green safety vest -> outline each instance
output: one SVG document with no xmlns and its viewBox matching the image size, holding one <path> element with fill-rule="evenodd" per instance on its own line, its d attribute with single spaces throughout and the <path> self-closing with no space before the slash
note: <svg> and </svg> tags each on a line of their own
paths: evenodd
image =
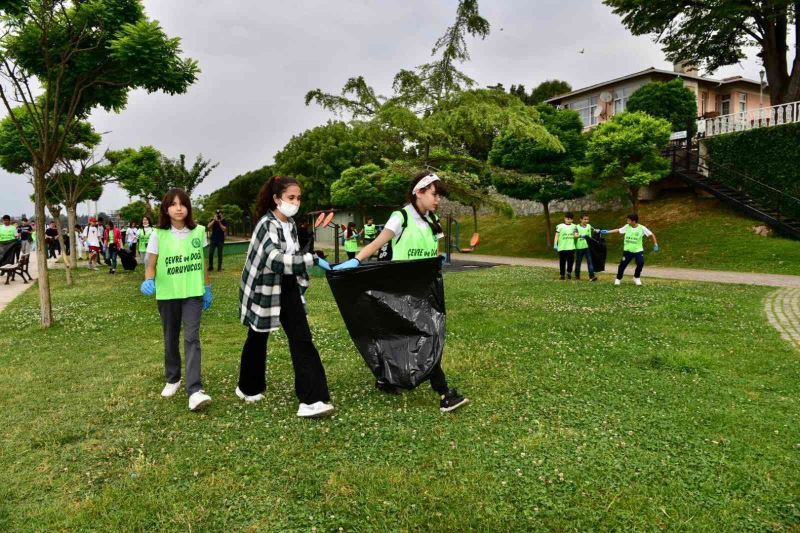
<svg viewBox="0 0 800 533">
<path fill-rule="evenodd" d="M 162 300 L 182 299 L 201 296 L 205 293 L 204 278 L 205 280 L 203 241 L 206 229 L 198 224 L 183 240 L 174 237 L 170 230 L 157 229 L 158 235 L 158 257 L 156 267 L 156 300 Z"/>
<path fill-rule="evenodd" d="M 17 231 L 16 226 L 12 225 L 5 226 L 3 223 L 0 227 L 0 242 L 10 241 L 16 239 Z"/>
<path fill-rule="evenodd" d="M 138 252 L 145 252 L 147 247 L 148 242 L 153 230 L 152 226 L 145 229 L 138 229 L 137 234 Z"/>
<path fill-rule="evenodd" d="M 358 252 L 358 243 L 356 234 L 353 231 L 353 236 L 349 238 L 346 238 L 344 244 L 346 252 Z"/>
<path fill-rule="evenodd" d="M 580 250 L 588 248 L 588 242 L 582 237 L 586 236 L 591 237 L 592 227 L 589 223 L 584 228 L 581 224 L 577 225 L 577 230 L 579 234 L 579 237 L 576 243 L 576 249 Z"/>
<path fill-rule="evenodd" d="M 569 225 L 563 224 L 559 224 L 556 229 L 559 235 L 558 244 L 558 251 L 571 251 L 576 249 L 574 234 L 576 230 L 576 226 L 574 223 Z"/>
<path fill-rule="evenodd" d="M 624 237 L 624 252 L 637 253 L 645 251 L 643 245 L 644 231 L 641 225 L 639 225 L 635 228 L 626 223 Z"/>
<path fill-rule="evenodd" d="M 412 260 L 430 258 L 438 256 L 438 240 L 429 227 L 421 228 L 413 219 L 410 206 L 403 208 L 406 212 L 407 218 L 409 222 L 399 237 L 395 237 L 392 242 L 392 260 Z"/>
<path fill-rule="evenodd" d="M 364 233 L 364 238 L 367 239 L 374 239 L 377 233 L 376 225 L 372 224 L 370 225 L 364 225 L 363 229 Z"/>
</svg>

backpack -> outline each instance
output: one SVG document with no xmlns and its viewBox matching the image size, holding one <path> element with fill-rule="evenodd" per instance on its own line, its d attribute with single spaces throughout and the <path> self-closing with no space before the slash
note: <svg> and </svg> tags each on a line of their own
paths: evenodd
<svg viewBox="0 0 800 533">
<path fill-rule="evenodd" d="M 394 238 L 381 247 L 378 252 L 377 261 L 391 261 L 393 257 L 392 242 Z M 400 209 L 399 212 L 402 217 L 402 231 L 400 235 L 395 238 L 398 242 L 402 237 L 408 224 L 408 216 L 405 209 Z M 435 223 L 439 221 L 438 215 L 432 214 L 432 218 Z"/>
</svg>

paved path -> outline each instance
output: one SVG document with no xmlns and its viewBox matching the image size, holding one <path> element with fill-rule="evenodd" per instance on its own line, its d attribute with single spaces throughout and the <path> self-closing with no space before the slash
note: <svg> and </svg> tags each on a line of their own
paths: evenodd
<svg viewBox="0 0 800 533">
<path fill-rule="evenodd" d="M 765 313 L 770 323 L 781 335 L 785 340 L 800 349 L 800 289 L 796 288 L 783 288 L 770 293 L 765 299 Z"/>
<path fill-rule="evenodd" d="M 34 285 L 34 282 L 28 282 L 28 284 L 24 284 L 19 276 L 17 276 L 15 281 L 11 281 L 8 285 L 4 285 L 5 277 L 2 278 L 3 282 L 0 282 L 0 312 L 19 295 Z M 35 281 L 38 277 L 38 273 L 36 261 L 36 252 L 32 252 L 30 257 L 29 272 Z"/>
<path fill-rule="evenodd" d="M 768 286 L 794 288 L 800 288 L 800 276 L 788 275 L 719 271 L 651 266 L 645 266 L 643 273 L 643 278 L 661 278 L 678 280 L 699 281 L 720 283 Z M 558 268 L 558 262 L 554 260 L 542 259 L 453 253 L 452 258 L 456 260 L 507 265 Z M 616 270 L 616 264 L 607 264 L 607 275 Z M 633 265 L 626 272 L 626 277 L 632 273 Z"/>
</svg>

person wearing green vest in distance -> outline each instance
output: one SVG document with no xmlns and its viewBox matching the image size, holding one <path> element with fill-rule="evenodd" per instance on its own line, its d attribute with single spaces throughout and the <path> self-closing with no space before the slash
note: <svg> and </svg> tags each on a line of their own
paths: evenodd
<svg viewBox="0 0 800 533">
<path fill-rule="evenodd" d="M 627 224 L 622 228 L 611 230 L 600 230 L 601 235 L 606 235 L 612 233 L 618 233 L 624 235 L 623 253 L 623 257 L 620 263 L 614 285 L 620 285 L 626 268 L 631 261 L 635 259 L 636 267 L 634 274 L 634 281 L 635 285 L 643 285 L 640 278 L 645 262 L 643 241 L 645 237 L 651 237 L 653 240 L 653 252 L 659 252 L 659 246 L 655 234 L 646 227 L 638 223 L 638 214 L 630 214 L 627 218 Z"/>
<path fill-rule="evenodd" d="M 573 222 L 573 215 L 570 211 L 564 214 L 564 223 L 557 225 L 555 232 L 554 245 L 554 249 L 559 255 L 560 280 L 564 280 L 566 274 L 566 279 L 571 279 L 575 257 L 576 242 L 575 235 L 577 231 L 577 226 Z"/>
<path fill-rule="evenodd" d="M 8 215 L 3 215 L 2 220 L 2 225 L 0 225 L 0 244 L 5 244 L 16 240 L 18 232 L 17 227 L 11 223 L 11 217 Z"/>
<path fill-rule="evenodd" d="M 590 281 L 594 282 L 598 279 L 595 274 L 592 262 L 591 254 L 587 240 L 591 238 L 593 229 L 589 222 L 589 215 L 585 213 L 581 215 L 580 222 L 577 226 L 576 231 L 574 235 L 575 239 L 576 252 L 575 275 L 576 280 L 580 280 L 580 274 L 583 257 L 586 258 Z"/>
<path fill-rule="evenodd" d="M 377 252 L 385 243 L 392 242 L 392 261 L 433 258 L 439 256 L 438 242 L 443 236 L 442 228 L 434 212 L 438 209 L 441 198 L 446 194 L 446 189 L 439 177 L 427 171 L 417 175 L 413 181 L 409 195 L 409 202 L 403 209 L 405 216 L 399 211 L 393 212 L 383 230 L 374 241 L 359 252 L 356 257 L 336 266 L 334 270 L 354 268 Z M 440 395 L 440 411 L 451 412 L 467 404 L 469 400 L 459 394 L 456 389 L 450 389 L 440 363 L 434 367 L 429 378 L 433 390 Z M 380 381 L 376 381 L 376 387 L 386 392 L 397 392 L 394 388 Z"/>
<path fill-rule="evenodd" d="M 371 244 L 375 239 L 377 235 L 377 230 L 376 226 L 372 217 L 368 217 L 364 226 L 362 230 L 365 243 L 367 245 Z"/>
<path fill-rule="evenodd" d="M 150 217 L 144 216 L 141 221 L 141 227 L 137 229 L 136 236 L 137 248 L 138 246 L 139 259 L 142 265 L 146 267 L 146 252 L 149 239 L 154 229 L 150 225 Z"/>
<path fill-rule="evenodd" d="M 347 255 L 348 259 L 353 259 L 356 255 L 359 249 L 358 244 L 358 238 L 360 234 L 356 230 L 356 226 L 354 222 L 350 222 L 347 227 L 343 235 L 345 251 Z"/>
<path fill-rule="evenodd" d="M 312 253 L 302 253 L 294 218 L 300 208 L 301 192 L 299 182 L 293 177 L 273 176 L 260 188 L 256 203 L 256 214 L 259 218 L 252 235 L 240 284 L 240 320 L 247 328 L 247 335 L 241 354 L 239 381 L 235 391 L 236 396 L 248 403 L 260 401 L 266 388 L 265 374 L 269 333 L 277 331 L 282 325 L 287 338 L 294 372 L 295 393 L 299 402 L 297 417 L 314 418 L 330 415 L 334 410 L 329 392 L 325 370 L 311 334 L 306 312 L 304 295 L 309 285 L 308 271 L 316 264 L 324 270 L 330 270 L 330 265 L 323 259 Z"/>
<path fill-rule="evenodd" d="M 142 293 L 149 296 L 155 294 L 163 328 L 166 384 L 160 395 L 165 398 L 173 396 L 180 389 L 181 375 L 181 360 L 179 346 L 181 326 L 183 324 L 186 385 L 190 410 L 197 411 L 210 403 L 212 398 L 203 391 L 201 379 L 201 349 L 199 332 L 202 312 L 208 309 L 212 302 L 212 297 L 208 274 L 205 269 L 204 248 L 206 244 L 205 227 L 196 224 L 193 219 L 190 199 L 182 189 L 169 189 L 161 203 L 158 229 L 152 232 L 147 245 L 148 263 L 146 267 L 145 279 L 140 288 Z"/>
</svg>

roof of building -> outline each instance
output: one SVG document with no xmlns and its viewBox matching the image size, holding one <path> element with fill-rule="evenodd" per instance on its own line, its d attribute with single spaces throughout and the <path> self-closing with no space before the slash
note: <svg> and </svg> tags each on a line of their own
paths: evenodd
<svg viewBox="0 0 800 533">
<path fill-rule="evenodd" d="M 736 82 L 742 82 L 752 84 L 759 86 L 760 82 L 739 76 L 728 77 L 721 80 L 714 79 L 687 73 L 677 72 L 650 67 L 650 68 L 628 75 L 603 82 L 562 94 L 546 100 L 549 103 L 568 97 L 591 91 L 601 87 L 646 75 L 655 73 L 669 75 L 678 76 L 684 78 L 709 82 L 723 85 Z"/>
</svg>

